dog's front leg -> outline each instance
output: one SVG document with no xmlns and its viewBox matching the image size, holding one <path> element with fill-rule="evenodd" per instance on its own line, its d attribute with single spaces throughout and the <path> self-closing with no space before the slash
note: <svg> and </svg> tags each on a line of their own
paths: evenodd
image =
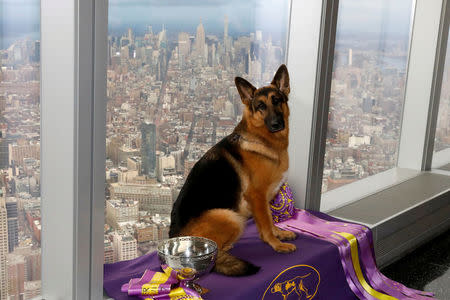
<svg viewBox="0 0 450 300">
<path fill-rule="evenodd" d="M 275 251 L 283 253 L 287 253 L 292 252 L 296 250 L 296 246 L 292 244 L 288 243 L 284 243 L 280 241 L 281 240 L 275 236 L 273 228 L 274 226 L 268 207 L 268 203 L 264 193 L 255 189 L 256 190 L 248 190 L 246 193 L 246 199 L 249 201 L 254 219 L 260 234 L 260 238 L 265 242 L 269 244 Z"/>
<path fill-rule="evenodd" d="M 296 240 L 296 235 L 294 232 L 286 230 L 283 230 L 274 225 L 273 226 L 272 228 L 275 236 L 282 241 Z"/>
<path fill-rule="evenodd" d="M 272 223 L 271 221 L 272 229 L 272 230 L 275 236 L 282 241 L 286 241 L 295 240 L 297 236 L 296 235 L 294 232 L 286 230 L 281 229 L 275 225 L 272 218 L 271 217 Z M 272 216 L 272 211 L 270 207 L 270 203 L 269 205 L 267 205 L 268 214 L 271 216 Z M 270 199 L 274 198 L 275 197 L 270 197 Z"/>
</svg>

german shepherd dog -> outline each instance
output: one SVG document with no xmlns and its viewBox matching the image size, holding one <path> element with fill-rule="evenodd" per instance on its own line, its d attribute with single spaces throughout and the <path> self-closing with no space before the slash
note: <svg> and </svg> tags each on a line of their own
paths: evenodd
<svg viewBox="0 0 450 300">
<path fill-rule="evenodd" d="M 296 239 L 295 233 L 279 229 L 273 223 L 269 203 L 278 192 L 288 169 L 288 140 L 289 128 L 288 119 L 289 115 L 288 98 L 290 90 L 288 69 L 282 64 L 277 71 L 270 85 L 257 89 L 245 79 L 236 76 L 235 83 L 244 106 L 242 119 L 231 134 L 223 139 L 209 150 L 205 154 L 193 167 L 173 206 L 169 237 L 186 236 L 198 236 L 207 238 L 216 242 L 218 246 L 218 254 L 214 270 L 227 276 L 241 276 L 255 274 L 259 267 L 235 257 L 227 252 L 240 237 L 244 229 L 246 219 L 253 216 L 262 240 L 270 245 L 277 252 L 288 253 L 296 250 L 296 245 L 280 241 Z"/>
</svg>

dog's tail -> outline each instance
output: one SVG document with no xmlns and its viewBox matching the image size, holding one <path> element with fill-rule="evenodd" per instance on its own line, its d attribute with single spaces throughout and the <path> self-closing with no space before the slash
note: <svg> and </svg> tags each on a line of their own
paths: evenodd
<svg viewBox="0 0 450 300">
<path fill-rule="evenodd" d="M 240 259 L 236 257 L 225 251 L 219 250 L 218 253 L 214 269 L 215 272 L 223 274 L 229 276 L 246 276 L 255 274 L 259 271 L 260 267 L 256 266 L 249 262 Z"/>
</svg>

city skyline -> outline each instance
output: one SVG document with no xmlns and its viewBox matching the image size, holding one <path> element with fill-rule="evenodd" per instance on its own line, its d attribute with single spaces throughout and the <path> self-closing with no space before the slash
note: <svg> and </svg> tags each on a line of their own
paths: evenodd
<svg viewBox="0 0 450 300">
<path fill-rule="evenodd" d="M 190 0 L 181 2 L 174 0 L 161 2 L 157 1 L 139 0 L 128 1 L 120 0 L 110 1 L 109 8 L 109 32 L 120 35 L 130 28 L 142 35 L 148 25 L 154 26 L 159 31 L 164 23 L 169 34 L 180 31 L 194 32 L 189 30 L 194 28 L 201 17 L 209 34 L 216 34 L 222 31 L 223 14 L 229 15 L 230 23 L 229 36 L 235 36 L 257 30 L 261 30 L 273 34 L 287 30 L 287 21 L 289 17 L 289 1 L 264 0 L 260 1 L 240 1 L 206 0 L 196 1 Z M 341 29 L 341 33 L 354 34 L 359 34 L 359 38 L 364 39 L 368 36 L 379 35 L 383 31 L 389 36 L 400 35 L 404 37 L 409 35 L 409 22 L 412 12 L 411 0 L 390 1 L 384 0 L 377 2 L 366 0 L 361 1 L 347 0 L 340 3 L 339 15 L 347 20 Z M 40 33 L 40 0 L 0 0 L 1 9 L 0 30 L 2 34 L 0 41 L 0 50 L 8 47 L 16 40 L 26 38 L 39 39 Z M 363 13 L 369 5 L 373 13 L 369 14 Z M 380 17 L 385 15 L 384 19 L 380 21 Z M 270 16 L 270 18 L 264 18 L 260 16 Z"/>
</svg>

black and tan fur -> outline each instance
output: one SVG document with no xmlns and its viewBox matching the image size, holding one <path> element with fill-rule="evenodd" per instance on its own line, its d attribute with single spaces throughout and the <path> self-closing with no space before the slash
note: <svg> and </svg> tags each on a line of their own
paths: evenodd
<svg viewBox="0 0 450 300">
<path fill-rule="evenodd" d="M 244 106 L 243 118 L 232 133 L 210 149 L 193 167 L 173 207 L 171 218 L 170 237 L 191 235 L 204 237 L 214 240 L 220 249 L 214 270 L 225 275 L 236 276 L 249 275 L 257 272 L 259 268 L 248 262 L 238 259 L 227 252 L 240 237 L 248 217 L 253 216 L 262 239 L 278 252 L 288 253 L 296 250 L 295 245 L 281 241 L 295 239 L 295 233 L 278 229 L 273 223 L 269 206 L 269 202 L 278 191 L 289 165 L 288 152 L 289 117 L 288 96 L 290 91 L 288 70 L 283 64 L 276 73 L 270 85 L 257 89 L 244 79 L 236 76 L 235 82 Z"/>
</svg>

